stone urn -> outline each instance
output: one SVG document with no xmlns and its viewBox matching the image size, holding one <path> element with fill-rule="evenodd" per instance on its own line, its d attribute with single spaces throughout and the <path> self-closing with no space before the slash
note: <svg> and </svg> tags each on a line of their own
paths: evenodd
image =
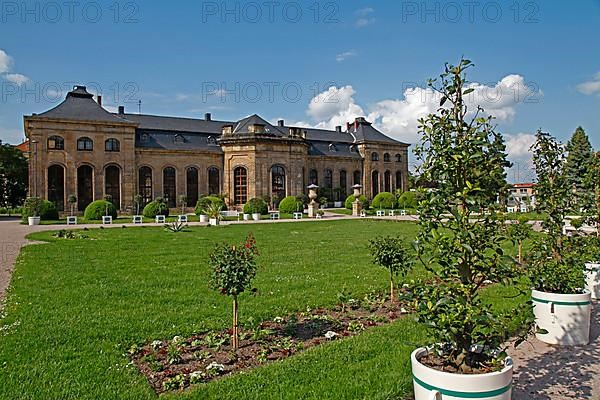
<svg viewBox="0 0 600 400">
<path fill-rule="evenodd" d="M 310 218 L 314 218 L 316 217 L 319 206 L 319 205 L 316 201 L 316 200 L 318 196 L 317 189 L 318 191 L 318 186 L 314 184 L 312 184 L 307 187 L 309 191 L 309 195 L 308 196 L 310 200 L 310 201 L 308 205 L 308 217 Z"/>
<path fill-rule="evenodd" d="M 362 186 L 358 184 L 357 184 L 352 187 L 352 188 L 354 192 L 353 193 L 355 200 L 352 204 L 352 215 L 358 218 L 361 214 L 362 208 L 362 204 L 359 199 L 361 195 L 361 192 Z"/>
</svg>

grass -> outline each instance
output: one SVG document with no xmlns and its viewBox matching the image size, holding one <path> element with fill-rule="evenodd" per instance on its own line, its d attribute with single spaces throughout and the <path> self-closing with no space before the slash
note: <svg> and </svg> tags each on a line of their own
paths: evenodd
<svg viewBox="0 0 600 400">
<path fill-rule="evenodd" d="M 240 242 L 251 229 L 258 240 L 261 267 L 255 281 L 256 294 L 243 294 L 240 299 L 240 321 L 248 325 L 311 307 L 335 305 L 337 293 L 344 289 L 359 297 L 370 291 L 387 289 L 387 276 L 384 270 L 371 265 L 366 245 L 368 239 L 380 234 L 403 234 L 408 242 L 414 237 L 417 227 L 412 223 L 364 220 L 344 220 L 316 223 L 234 225 L 215 228 L 195 227 L 174 235 L 156 227 L 149 227 L 87 231 L 88 239 L 69 240 L 53 238 L 49 232 L 33 234 L 31 238 L 51 243 L 25 247 L 18 259 L 4 319 L 0 323 L 0 399 L 156 399 L 144 377 L 129 365 L 124 354 L 131 345 L 211 329 L 222 329 L 230 324 L 230 300 L 209 289 L 207 258 L 215 243 L 225 240 Z M 374 329 L 351 339 L 325 344 L 284 361 L 168 396 L 169 399 L 401 399 L 412 390 L 409 354 L 419 344 L 428 343 L 424 329 L 409 317 L 387 326 Z M 492 296 L 500 299 L 508 289 L 494 289 Z"/>
</svg>

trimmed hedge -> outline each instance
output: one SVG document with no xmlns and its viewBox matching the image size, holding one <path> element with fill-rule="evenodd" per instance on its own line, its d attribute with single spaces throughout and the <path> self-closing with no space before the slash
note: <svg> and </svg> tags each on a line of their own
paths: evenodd
<svg viewBox="0 0 600 400">
<path fill-rule="evenodd" d="M 286 196 L 279 204 L 279 212 L 287 214 L 292 214 L 296 212 L 302 212 L 304 207 L 303 202 L 295 196 Z"/>
<path fill-rule="evenodd" d="M 401 209 L 406 208 L 416 208 L 417 206 L 417 198 L 416 193 L 412 192 L 408 191 L 410 192 L 404 192 L 398 199 L 398 205 Z"/>
<path fill-rule="evenodd" d="M 255 199 L 251 199 L 244 205 L 243 212 L 246 214 L 253 214 L 257 213 L 262 214 L 267 214 L 268 212 L 268 206 L 266 202 L 262 199 L 260 198 L 253 198 Z"/>
<path fill-rule="evenodd" d="M 372 207 L 375 209 L 394 209 L 397 205 L 397 201 L 395 195 L 391 193 L 387 192 L 381 192 L 375 196 L 372 202 Z"/>
<path fill-rule="evenodd" d="M 116 219 L 117 215 L 117 211 L 113 203 L 105 200 L 98 200 L 89 204 L 86 208 L 84 212 L 84 218 L 87 220 L 102 220 L 102 216 L 109 215 Z"/>
<path fill-rule="evenodd" d="M 220 198 L 215 196 L 206 196 L 201 198 L 200 198 L 197 203 L 195 209 L 195 214 L 197 215 L 201 215 L 204 209 L 211 204 L 213 204 L 221 207 L 222 210 L 226 212 L 227 208 L 224 201 Z"/>
<path fill-rule="evenodd" d="M 47 200 L 41 200 L 40 210 L 39 214 L 41 220 L 59 220 L 59 214 L 55 204 Z M 34 216 L 33 211 L 28 205 L 28 200 L 26 200 L 24 205 L 21 210 L 21 215 L 22 221 L 27 222 L 28 218 Z"/>
<path fill-rule="evenodd" d="M 159 215 L 169 216 L 169 208 L 167 204 L 161 199 L 156 199 L 149 203 L 144 207 L 143 211 L 143 215 L 148 218 L 154 218 Z"/>
<path fill-rule="evenodd" d="M 345 203 L 345 208 L 351 210 L 352 210 L 352 204 L 356 199 L 354 195 L 351 195 L 346 198 Z M 360 195 L 359 200 L 362 204 L 362 208 L 366 210 L 367 209 L 369 208 L 369 202 L 365 195 Z"/>
</svg>

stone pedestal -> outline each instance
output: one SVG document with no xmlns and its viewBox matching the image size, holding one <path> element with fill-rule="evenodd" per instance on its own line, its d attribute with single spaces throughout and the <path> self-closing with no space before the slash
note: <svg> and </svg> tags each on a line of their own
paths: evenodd
<svg viewBox="0 0 600 400">
<path fill-rule="evenodd" d="M 360 201 L 356 200 L 352 203 L 352 215 L 357 217 L 360 216 L 362 209 L 362 204 Z"/>
<path fill-rule="evenodd" d="M 319 209 L 319 203 L 313 200 L 308 205 L 308 217 L 311 218 L 315 218 Z"/>
</svg>

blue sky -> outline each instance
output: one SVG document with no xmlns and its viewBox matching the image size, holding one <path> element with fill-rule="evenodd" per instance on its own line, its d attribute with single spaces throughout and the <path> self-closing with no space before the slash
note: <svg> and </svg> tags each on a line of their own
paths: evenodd
<svg viewBox="0 0 600 400">
<path fill-rule="evenodd" d="M 73 83 L 86 84 L 103 95 L 104 103 L 110 110 L 123 103 L 129 112 L 137 112 L 140 99 L 143 113 L 201 117 L 211 111 L 215 119 L 238 119 L 255 112 L 273 121 L 278 118 L 319 126 L 333 126 L 360 114 L 366 115 L 390 135 L 409 142 L 418 140 L 414 122 L 421 114 L 434 109 L 435 99 L 422 89 L 427 78 L 438 75 L 445 63 L 464 55 L 477 63 L 469 78 L 480 85 L 474 103 L 482 104 L 498 118 L 499 129 L 507 135 L 513 160 L 526 160 L 530 134 L 541 127 L 565 141 L 579 124 L 585 127 L 595 147 L 600 148 L 600 40 L 600 0 L 584 0 L 570 3 L 549 1 L 448 2 L 376 1 L 300 1 L 218 2 L 204 1 L 156 2 L 79 2 L 71 8 L 64 3 L 2 2 L 0 13 L 0 81 L 1 86 L 0 139 L 17 144 L 22 138 L 22 115 L 45 110 L 58 103 Z"/>
</svg>

